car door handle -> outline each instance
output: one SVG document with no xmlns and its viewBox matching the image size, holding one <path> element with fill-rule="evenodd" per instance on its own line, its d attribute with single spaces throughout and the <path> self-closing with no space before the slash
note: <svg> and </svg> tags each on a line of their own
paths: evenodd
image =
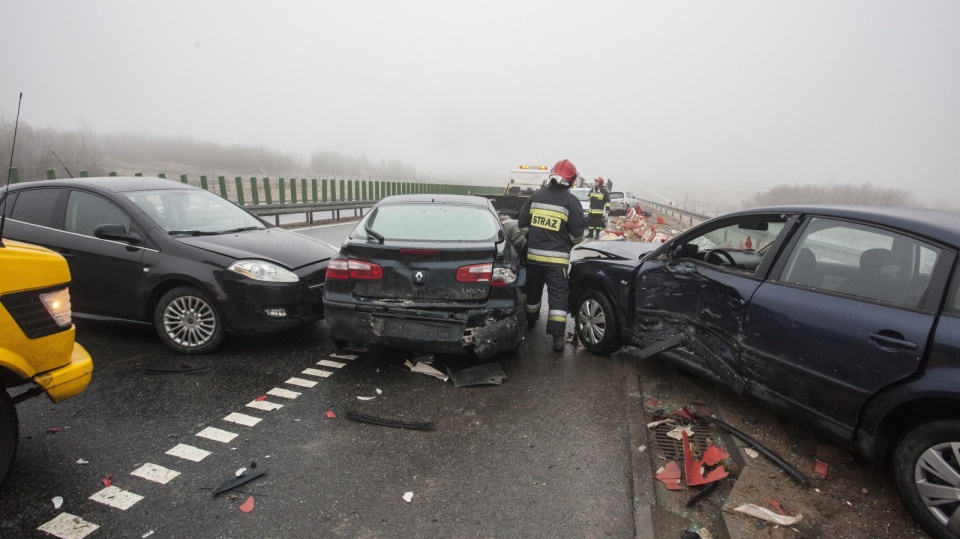
<svg viewBox="0 0 960 539">
<path fill-rule="evenodd" d="M 899 338 L 889 336 L 877 333 L 869 334 L 869 338 L 882 348 L 890 348 L 910 350 L 912 351 L 919 349 L 917 344 L 906 340 L 897 334 Z"/>
</svg>

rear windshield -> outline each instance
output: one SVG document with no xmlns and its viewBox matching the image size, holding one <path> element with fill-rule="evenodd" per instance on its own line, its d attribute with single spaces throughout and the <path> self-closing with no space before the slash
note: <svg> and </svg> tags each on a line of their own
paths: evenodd
<svg viewBox="0 0 960 539">
<path fill-rule="evenodd" d="M 580 188 L 576 188 L 569 191 L 576 196 L 580 201 L 584 201 L 588 200 L 590 189 Z"/>
<path fill-rule="evenodd" d="M 609 195 L 611 199 L 620 199 L 624 198 L 624 194 L 621 192 L 610 192 Z"/>
<path fill-rule="evenodd" d="M 387 240 L 424 241 L 488 241 L 494 239 L 499 228 L 499 223 L 494 215 L 487 209 L 469 206 L 426 204 L 406 204 L 379 206 L 365 217 L 351 235 L 351 238 L 368 238 L 365 226 L 380 234 Z"/>
</svg>

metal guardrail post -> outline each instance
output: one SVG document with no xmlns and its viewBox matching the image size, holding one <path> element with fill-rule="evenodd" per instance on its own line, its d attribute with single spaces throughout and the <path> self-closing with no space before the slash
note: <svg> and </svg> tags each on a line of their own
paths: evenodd
<svg viewBox="0 0 960 539">
<path fill-rule="evenodd" d="M 252 202 L 255 206 L 259 204 L 259 195 L 257 181 L 257 177 L 250 177 L 249 182 L 251 193 Z"/>
</svg>

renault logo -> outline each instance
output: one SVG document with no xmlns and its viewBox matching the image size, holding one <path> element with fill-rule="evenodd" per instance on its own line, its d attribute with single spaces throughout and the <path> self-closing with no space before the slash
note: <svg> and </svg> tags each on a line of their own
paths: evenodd
<svg viewBox="0 0 960 539">
<path fill-rule="evenodd" d="M 417 271 L 413 276 L 415 284 L 420 285 L 424 284 L 425 278 L 425 274 L 421 271 Z"/>
</svg>

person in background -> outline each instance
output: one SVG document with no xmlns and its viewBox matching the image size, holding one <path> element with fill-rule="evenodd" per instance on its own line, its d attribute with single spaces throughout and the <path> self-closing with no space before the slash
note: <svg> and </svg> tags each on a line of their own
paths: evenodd
<svg viewBox="0 0 960 539">
<path fill-rule="evenodd" d="M 613 191 L 613 180 L 608 178 L 606 182 L 606 187 L 608 191 Z"/>
<path fill-rule="evenodd" d="M 610 204 L 610 199 L 609 192 L 604 185 L 604 178 L 598 177 L 588 196 L 589 200 L 589 210 L 588 231 L 587 238 L 598 239 L 604 227 L 604 217 L 609 212 Z"/>
<path fill-rule="evenodd" d="M 519 253 L 522 260 L 526 260 L 527 248 L 527 236 L 521 232 L 518 225 L 518 221 L 505 214 L 500 213 L 499 216 L 501 224 L 507 239 Z"/>
<path fill-rule="evenodd" d="M 563 351 L 569 300 L 569 288 L 567 276 L 572 246 L 583 241 L 586 227 L 581 203 L 568 189 L 576 184 L 579 177 L 575 165 L 566 158 L 556 163 L 551 171 L 548 185 L 542 188 L 525 203 L 518 216 L 518 225 L 521 232 L 527 235 L 527 258 L 526 305 L 528 330 L 535 326 L 539 318 L 544 284 L 547 286 L 549 307 L 546 333 L 552 336 L 553 351 Z"/>
</svg>

